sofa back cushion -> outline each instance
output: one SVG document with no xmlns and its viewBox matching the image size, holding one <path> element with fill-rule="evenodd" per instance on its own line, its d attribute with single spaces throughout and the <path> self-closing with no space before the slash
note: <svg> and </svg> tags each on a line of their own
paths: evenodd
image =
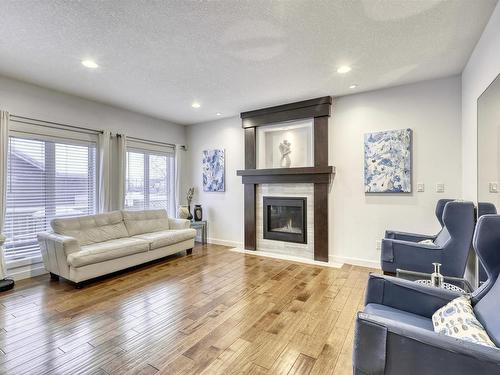
<svg viewBox="0 0 500 375">
<path fill-rule="evenodd" d="M 167 212 L 163 208 L 158 210 L 129 211 L 122 211 L 125 225 L 129 235 L 130 236 L 160 231 L 169 229 L 169 222 Z"/>
<path fill-rule="evenodd" d="M 121 211 L 114 211 L 109 213 L 69 218 L 56 218 L 51 221 L 51 226 L 55 233 L 72 237 L 78 240 L 81 246 L 126 237 L 128 237 L 128 233 L 124 223 Z"/>
</svg>

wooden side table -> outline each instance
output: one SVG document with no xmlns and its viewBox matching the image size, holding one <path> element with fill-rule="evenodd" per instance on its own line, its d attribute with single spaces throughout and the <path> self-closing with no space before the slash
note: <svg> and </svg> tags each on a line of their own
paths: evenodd
<svg viewBox="0 0 500 375">
<path fill-rule="evenodd" d="M 191 221 L 191 228 L 192 228 L 198 231 L 199 230 L 201 230 L 201 242 L 203 245 L 207 244 L 207 224 L 208 224 L 206 220 L 202 220 L 204 221 Z"/>
</svg>

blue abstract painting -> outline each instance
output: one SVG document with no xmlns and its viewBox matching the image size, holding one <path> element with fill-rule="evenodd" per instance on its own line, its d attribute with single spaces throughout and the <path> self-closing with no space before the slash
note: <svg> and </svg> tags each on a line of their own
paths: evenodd
<svg viewBox="0 0 500 375">
<path fill-rule="evenodd" d="M 411 192 L 411 163 L 412 129 L 402 129 L 398 130 L 385 131 L 365 134 L 364 143 L 365 161 L 364 166 L 365 188 L 365 192 L 370 193 L 407 193 Z"/>
<path fill-rule="evenodd" d="M 202 163 L 203 173 L 203 190 L 206 192 L 225 192 L 225 162 L 224 149 L 215 149 L 211 150 L 203 150 L 203 159 Z"/>
</svg>

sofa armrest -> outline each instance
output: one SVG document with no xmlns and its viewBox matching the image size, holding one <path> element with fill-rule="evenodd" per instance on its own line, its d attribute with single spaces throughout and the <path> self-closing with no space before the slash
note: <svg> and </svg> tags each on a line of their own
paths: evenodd
<svg viewBox="0 0 500 375">
<path fill-rule="evenodd" d="M 172 229 L 189 229 L 190 227 L 190 221 L 185 219 L 169 218 L 169 228 Z"/>
<path fill-rule="evenodd" d="M 370 274 L 365 299 L 365 304 L 374 303 L 387 306 L 429 318 L 431 318 L 434 312 L 452 300 L 462 295 L 461 293 L 443 289 L 430 287 L 407 280 L 389 276 L 385 276 Z"/>
<path fill-rule="evenodd" d="M 45 268 L 50 272 L 63 277 L 69 277 L 69 265 L 67 261 L 67 256 L 72 253 L 80 251 L 81 249 L 79 241 L 72 237 L 51 233 L 39 233 L 37 236 L 40 246 Z"/>
<path fill-rule="evenodd" d="M 386 375 L 397 374 L 429 374 L 446 373 L 463 375 L 472 373 L 489 374 L 500 374 L 500 349 L 475 344 L 436 333 L 432 331 L 402 323 L 370 314 L 358 313 L 356 324 L 356 331 L 354 340 L 353 359 L 354 374 L 382 374 Z"/>
<path fill-rule="evenodd" d="M 417 242 L 425 240 L 430 240 L 434 241 L 436 237 L 436 235 L 427 235 L 419 234 L 404 232 L 387 230 L 385 233 L 385 239 L 392 239 L 405 241 L 412 242 Z"/>
</svg>

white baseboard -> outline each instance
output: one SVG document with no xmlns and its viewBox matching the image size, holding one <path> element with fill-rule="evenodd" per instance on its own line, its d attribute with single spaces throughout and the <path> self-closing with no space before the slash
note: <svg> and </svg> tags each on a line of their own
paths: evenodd
<svg viewBox="0 0 500 375">
<path fill-rule="evenodd" d="M 343 256 L 339 256 L 331 255 L 329 258 L 330 262 L 343 263 L 357 266 L 373 268 L 377 269 L 381 269 L 379 261 L 368 260 L 360 258 L 347 257 Z"/>
<path fill-rule="evenodd" d="M 212 238 L 208 238 L 207 241 L 208 243 L 218 245 L 228 246 L 232 247 L 241 248 L 243 247 L 243 242 L 225 240 Z"/>
<path fill-rule="evenodd" d="M 259 256 L 277 259 L 286 260 L 308 264 L 333 268 L 341 268 L 343 264 L 341 263 L 329 261 L 330 262 L 324 262 L 307 259 L 299 257 L 291 256 L 258 250 L 257 251 L 251 250 L 247 250 L 237 247 L 230 250 L 236 252 L 250 255 Z"/>
</svg>

